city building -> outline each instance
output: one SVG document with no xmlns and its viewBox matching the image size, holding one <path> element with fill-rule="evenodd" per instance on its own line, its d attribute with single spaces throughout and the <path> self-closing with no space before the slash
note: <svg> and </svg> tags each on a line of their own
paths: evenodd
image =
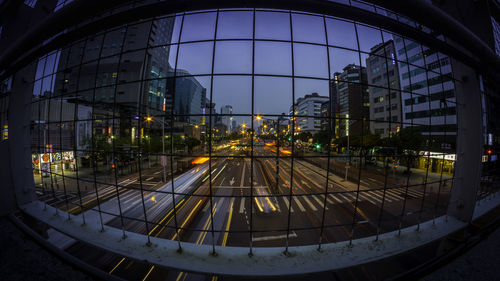
<svg viewBox="0 0 500 281">
<path fill-rule="evenodd" d="M 295 104 L 295 110 L 296 120 L 295 125 L 296 127 L 295 132 L 306 132 L 313 133 L 322 129 L 321 109 L 322 103 L 330 101 L 328 96 L 321 96 L 317 93 L 312 93 L 298 99 Z M 292 105 L 292 107 L 290 107 L 290 111 L 294 110 Z"/>
<path fill-rule="evenodd" d="M 457 121 L 456 109 L 455 88 L 453 79 L 452 68 L 449 57 L 432 49 L 430 49 L 420 44 L 398 36 L 394 36 L 395 46 L 398 59 L 404 61 L 408 61 L 408 64 L 404 63 L 399 63 L 399 71 L 401 87 L 403 91 L 401 95 L 403 127 L 416 127 L 427 139 L 427 146 L 430 151 L 439 151 L 443 148 L 454 150 L 456 145 L 455 141 Z"/>
<path fill-rule="evenodd" d="M 232 124 L 233 119 L 232 115 L 233 109 L 231 105 L 224 105 L 226 106 L 222 106 L 221 109 L 220 121 L 226 128 L 227 133 L 231 133 L 233 129 Z"/>
<path fill-rule="evenodd" d="M 343 68 L 343 73 L 335 72 L 333 81 L 331 79 L 331 89 L 337 99 L 336 104 L 338 104 L 339 129 L 337 133 L 339 137 L 350 135 L 360 135 L 364 132 L 369 132 L 370 123 L 367 121 L 369 117 L 369 109 L 370 107 L 367 80 L 366 68 L 358 66 L 353 64 L 349 64 Z"/>
<path fill-rule="evenodd" d="M 178 77 L 175 82 L 174 114 L 176 115 L 179 122 L 184 122 L 190 124 L 200 124 L 202 119 L 203 112 L 203 108 L 205 108 L 206 94 L 206 90 L 196 78 L 188 75 L 190 75 L 186 70 L 177 70 Z"/>
<path fill-rule="evenodd" d="M 376 45 L 371 48 L 369 57 L 366 60 L 366 66 L 367 80 L 370 85 L 369 90 L 370 113 L 369 116 L 371 133 L 379 135 L 384 138 L 399 131 L 401 127 L 401 98 L 399 80 L 399 70 L 396 63 L 393 39 Z"/>
</svg>

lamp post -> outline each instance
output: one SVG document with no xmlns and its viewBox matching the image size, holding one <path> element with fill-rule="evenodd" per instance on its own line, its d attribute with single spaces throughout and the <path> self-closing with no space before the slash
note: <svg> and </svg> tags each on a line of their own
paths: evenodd
<svg viewBox="0 0 500 281">
<path fill-rule="evenodd" d="M 259 115 L 258 115 L 254 118 L 260 123 L 263 119 L 267 120 L 272 121 L 275 123 L 275 127 L 276 145 L 276 174 L 275 178 L 276 184 L 276 193 L 279 189 L 279 163 L 280 143 L 280 121 L 284 119 L 285 113 L 283 113 L 276 119 L 271 119 L 265 118 Z M 267 129 L 267 125 L 264 125 L 264 128 Z"/>
<path fill-rule="evenodd" d="M 153 121 L 153 120 L 158 122 L 162 124 L 162 156 L 161 163 L 163 167 L 163 181 L 166 182 L 166 162 L 167 162 L 165 154 L 165 116 L 162 117 L 162 119 L 160 119 L 149 116 L 145 119 L 149 122 Z M 171 141 L 173 142 L 173 138 Z"/>
<path fill-rule="evenodd" d="M 347 145 L 347 154 L 345 168 L 345 176 L 344 181 L 347 181 L 348 177 L 348 170 L 350 167 L 350 144 L 349 129 L 350 125 L 351 125 L 357 121 L 358 120 L 349 120 L 349 114 L 346 114 L 346 127 Z"/>
<path fill-rule="evenodd" d="M 279 134 L 280 120 L 284 119 L 284 117 L 285 113 L 282 113 L 281 116 L 278 117 L 276 121 L 277 126 L 276 127 L 276 191 L 280 190 L 279 189 L 279 155 L 280 143 L 279 138 L 280 140 Z"/>
</svg>

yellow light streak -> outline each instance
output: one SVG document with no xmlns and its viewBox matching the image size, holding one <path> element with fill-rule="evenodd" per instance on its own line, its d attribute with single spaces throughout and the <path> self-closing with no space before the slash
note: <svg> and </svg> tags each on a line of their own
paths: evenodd
<svg viewBox="0 0 500 281">
<path fill-rule="evenodd" d="M 222 245 L 222 246 L 226 246 L 227 241 L 229 232 L 230 225 L 231 223 L 233 210 L 233 206 L 234 202 L 232 202 L 230 208 L 229 216 L 228 218 L 228 222 L 226 226 L 226 231 L 223 238 Z M 217 277 L 215 276 L 211 279 L 213 280 L 217 280 Z"/>
<path fill-rule="evenodd" d="M 152 266 L 146 275 L 142 280 L 143 281 L 144 281 L 148 278 L 155 266 Z"/>
<path fill-rule="evenodd" d="M 276 208 L 273 204 L 269 198 L 270 197 L 265 197 L 265 198 L 271 207 L 273 211 L 276 211 Z"/>
<path fill-rule="evenodd" d="M 208 229 L 211 223 L 211 219 L 210 215 L 207 219 L 207 220 L 202 229 L 204 229 L 203 230 L 202 234 L 201 232 L 196 242 L 196 244 L 202 244 L 206 236 L 207 232 Z M 217 210 L 217 202 L 213 205 L 212 213 L 215 214 Z"/>
<path fill-rule="evenodd" d="M 168 218 L 173 211 L 173 209 L 171 209 L 159 223 L 149 232 L 149 235 L 153 235 L 152 234 L 164 221 L 164 220 Z M 178 203 L 176 204 L 180 205 L 183 204 L 181 203 L 185 200 L 184 198 Z M 180 211 L 184 205 L 183 205 L 179 207 L 180 208 L 176 210 L 179 211 Z M 155 237 L 160 233 L 162 232 L 160 231 L 159 233 L 155 235 Z M 170 223 L 170 220 L 169 221 Z M 168 222 L 167 223 L 168 225 Z M 162 229 L 163 231 L 163 228 Z"/>
<path fill-rule="evenodd" d="M 125 257 L 121 259 L 120 262 L 115 265 L 115 267 L 112 267 L 114 268 L 110 270 L 109 273 L 110 274 L 115 270 L 117 269 L 115 268 L 119 268 L 118 267 L 125 259 Z"/>
<path fill-rule="evenodd" d="M 197 209 L 198 205 L 203 201 L 201 200 L 199 200 L 199 201 L 196 205 L 191 211 L 188 216 L 183 223 L 180 228 L 181 229 L 183 228 L 188 221 L 189 219 Z M 174 236 L 173 236 L 171 240 L 173 240 L 177 237 L 178 233 L 178 232 L 177 230 Z"/>
<path fill-rule="evenodd" d="M 202 164 L 208 161 L 209 159 L 209 157 L 200 157 L 192 161 L 192 164 Z"/>
<path fill-rule="evenodd" d="M 258 197 L 256 197 L 254 198 L 257 206 L 261 213 L 262 211 L 263 213 L 263 209 L 259 203 Z"/>
</svg>

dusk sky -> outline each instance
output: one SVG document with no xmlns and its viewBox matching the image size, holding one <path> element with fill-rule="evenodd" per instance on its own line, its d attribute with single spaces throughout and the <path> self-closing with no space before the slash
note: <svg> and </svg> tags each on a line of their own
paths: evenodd
<svg viewBox="0 0 500 281">
<path fill-rule="evenodd" d="M 328 55 L 326 46 L 298 43 L 293 43 L 293 59 L 292 55 L 292 44 L 288 42 L 277 42 L 268 40 L 290 40 L 292 35 L 290 31 L 290 14 L 284 13 L 257 11 L 255 25 L 255 75 L 255 114 L 287 114 L 292 103 L 292 79 L 285 77 L 258 76 L 258 74 L 292 76 L 292 60 L 295 68 L 294 75 L 322 79 L 295 79 L 295 99 L 314 92 L 324 96 L 329 95 L 328 76 Z M 252 11 L 225 11 L 220 13 L 217 31 L 217 39 L 240 39 L 236 41 L 217 41 L 215 48 L 214 74 L 252 74 Z M 328 18 L 326 22 L 329 45 L 341 47 L 329 47 L 330 65 L 330 78 L 336 72 L 341 72 L 345 66 L 352 63 L 359 65 L 359 55 L 356 51 L 343 48 L 357 49 L 355 28 L 353 23 Z M 232 105 L 234 114 L 251 114 L 251 88 L 252 84 L 251 76 L 214 76 L 213 98 L 218 113 L 223 105 Z M 180 46 L 177 68 L 185 70 L 194 75 L 210 74 L 212 66 L 213 41 L 182 44 Z M 292 14 L 293 41 L 320 44 L 326 44 L 324 24 L 322 17 Z M 184 42 L 214 39 L 216 17 L 215 13 L 185 15 L 180 42 Z M 370 48 L 382 41 L 381 31 L 369 27 L 358 25 L 360 49 L 369 53 Z M 207 98 L 210 93 L 210 77 L 198 77 L 196 78 L 207 90 Z M 181 18 L 177 16 L 172 42 L 178 42 Z M 171 49 L 170 65 L 175 65 L 175 48 Z M 362 54 L 362 64 L 364 65 L 368 54 Z M 393 39 L 386 34 L 384 40 Z"/>
<path fill-rule="evenodd" d="M 252 60 L 254 60 L 254 113 L 262 115 L 288 113 L 293 101 L 292 80 L 289 76 L 295 75 L 305 78 L 295 78 L 295 100 L 307 94 L 316 93 L 323 96 L 329 96 L 328 78 L 332 78 L 335 72 L 341 72 L 347 64 L 360 64 L 354 23 L 327 18 L 326 25 L 329 47 L 326 47 L 325 25 L 322 17 L 309 15 L 292 14 L 293 35 L 290 31 L 290 14 L 265 11 L 257 11 L 255 15 L 255 57 L 252 59 L 253 11 L 220 11 L 218 20 L 216 38 L 227 41 L 216 41 L 214 52 L 214 38 L 217 14 L 213 12 L 186 15 L 182 24 L 181 45 L 171 45 L 168 61 L 172 68 L 176 66 L 192 75 L 201 75 L 194 78 L 207 90 L 207 98 L 210 99 L 212 59 L 214 53 L 214 75 L 212 101 L 216 103 L 216 109 L 218 113 L 223 105 L 232 105 L 234 114 L 252 114 Z M 369 52 L 370 48 L 383 41 L 381 31 L 365 26 L 357 25 L 361 51 Z M 51 91 L 55 82 L 49 81 L 56 76 L 49 76 L 34 83 L 34 90 L 38 92 Z M 38 69 L 37 74 L 50 73 L 58 63 L 60 51 L 48 56 L 44 71 Z M 182 16 L 177 16 L 174 21 L 172 43 L 178 43 L 182 20 Z M 368 55 L 361 53 L 361 64 L 365 66 Z M 393 36 L 384 33 L 384 40 L 391 40 Z M 292 54 L 292 43 L 289 42 L 292 36 L 294 41 Z M 243 117 L 237 117 L 239 123 L 243 122 Z M 43 63 L 39 63 L 39 68 L 43 67 Z M 292 74 L 292 62 L 295 67 Z M 177 48 L 179 58 L 176 60 Z M 328 60 L 330 64 L 330 73 L 328 67 Z"/>
</svg>

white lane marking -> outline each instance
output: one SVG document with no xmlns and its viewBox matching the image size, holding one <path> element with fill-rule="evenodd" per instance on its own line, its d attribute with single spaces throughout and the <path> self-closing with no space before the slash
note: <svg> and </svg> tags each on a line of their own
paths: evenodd
<svg viewBox="0 0 500 281">
<path fill-rule="evenodd" d="M 274 240 L 281 239 L 285 239 L 287 236 L 286 234 L 282 235 L 269 236 L 259 237 L 252 237 L 252 241 L 254 242 L 263 241 Z M 288 236 L 290 238 L 296 238 L 297 236 L 297 235 L 293 230 Z"/>
<path fill-rule="evenodd" d="M 147 178 L 146 181 L 149 181 L 155 178 L 153 177 L 149 177 L 151 178 Z"/>
<path fill-rule="evenodd" d="M 220 197 L 217 202 L 218 207 L 219 206 L 223 206 L 222 205 L 225 199 L 225 197 Z"/>
<path fill-rule="evenodd" d="M 299 198 L 294 197 L 294 199 L 293 197 L 294 201 L 302 212 L 305 212 L 306 210 L 302 204 L 298 199 Z"/>
<path fill-rule="evenodd" d="M 244 213 L 244 209 L 245 209 L 244 205 L 245 201 L 245 197 L 243 197 L 240 202 L 239 214 L 240 213 Z"/>
<path fill-rule="evenodd" d="M 312 203 L 306 196 L 302 196 L 302 200 L 303 198 L 309 206 L 313 211 L 317 211 L 317 209 Z"/>
<path fill-rule="evenodd" d="M 324 204 L 325 205 L 325 209 L 328 210 L 328 208 L 324 203 L 324 199 L 322 202 L 316 195 L 312 195 L 312 197 L 321 207 L 322 209 Z"/>
<path fill-rule="evenodd" d="M 209 205 L 209 201 L 207 201 L 206 200 L 205 205 L 202 210 L 202 212 L 206 212 L 208 209 Z"/>
<path fill-rule="evenodd" d="M 244 162 L 242 174 L 241 178 L 240 187 L 243 187 L 245 175 L 246 166 L 246 162 Z"/>
<path fill-rule="evenodd" d="M 290 209 L 289 204 L 288 198 L 284 197 L 282 197 L 284 201 L 288 211 L 289 207 Z M 291 209 L 291 212 L 294 212 L 293 206 Z"/>
<path fill-rule="evenodd" d="M 159 171 L 157 172 L 153 173 L 156 175 L 157 175 L 161 173 L 163 171 Z"/>
</svg>

